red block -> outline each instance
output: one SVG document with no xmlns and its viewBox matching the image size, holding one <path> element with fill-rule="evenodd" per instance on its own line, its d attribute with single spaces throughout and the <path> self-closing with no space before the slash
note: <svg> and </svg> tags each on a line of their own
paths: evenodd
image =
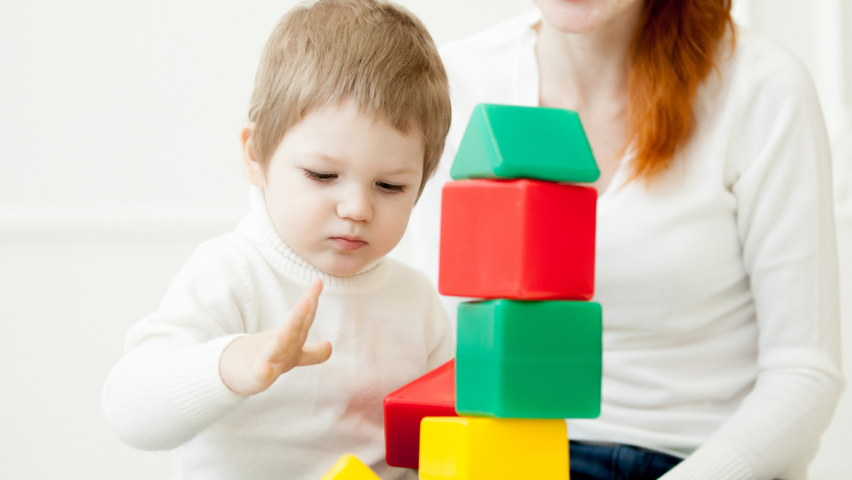
<svg viewBox="0 0 852 480">
<path fill-rule="evenodd" d="M 453 359 L 410 383 L 391 393 L 383 400 L 386 450 L 386 461 L 390 466 L 418 469 L 419 463 L 420 424 L 423 417 L 457 416 L 455 409 L 455 360 Z"/>
<path fill-rule="evenodd" d="M 594 188 L 528 180 L 463 180 L 445 184 L 442 197 L 439 292 L 446 295 L 492 299 L 499 298 L 526 300 L 590 300 L 594 292 L 595 243 L 597 193 Z"/>
</svg>

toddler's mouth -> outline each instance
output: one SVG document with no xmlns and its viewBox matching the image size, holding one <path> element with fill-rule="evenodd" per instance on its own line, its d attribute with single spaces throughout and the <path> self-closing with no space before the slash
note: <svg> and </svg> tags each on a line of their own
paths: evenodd
<svg viewBox="0 0 852 480">
<path fill-rule="evenodd" d="M 341 236 L 339 237 L 331 237 L 331 239 L 335 244 L 336 246 L 342 250 L 350 251 L 354 251 L 359 249 L 365 247 L 368 243 L 358 237 L 351 237 Z"/>
</svg>

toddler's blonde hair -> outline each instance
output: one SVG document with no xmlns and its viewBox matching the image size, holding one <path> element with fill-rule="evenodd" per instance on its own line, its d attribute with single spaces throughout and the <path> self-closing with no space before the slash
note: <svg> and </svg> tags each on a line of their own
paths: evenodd
<svg viewBox="0 0 852 480">
<path fill-rule="evenodd" d="M 417 130 L 424 140 L 424 162 L 423 177 L 418 194 L 436 169 L 450 124 L 451 112 L 447 76 L 433 41 L 422 23 L 403 7 L 380 0 L 321 0 L 297 6 L 281 19 L 265 46 L 256 77 L 248 118 L 254 124 L 252 141 L 256 158 L 264 170 L 285 133 L 315 108 L 353 100 L 362 112 L 378 116 L 404 134 Z"/>
</svg>

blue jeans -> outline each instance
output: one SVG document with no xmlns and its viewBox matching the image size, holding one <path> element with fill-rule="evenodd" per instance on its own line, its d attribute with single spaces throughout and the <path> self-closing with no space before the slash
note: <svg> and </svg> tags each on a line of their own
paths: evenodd
<svg viewBox="0 0 852 480">
<path fill-rule="evenodd" d="M 680 458 L 627 445 L 607 446 L 594 445 L 571 441 L 569 450 L 570 458 L 570 480 L 656 480 L 681 462 Z"/>
</svg>

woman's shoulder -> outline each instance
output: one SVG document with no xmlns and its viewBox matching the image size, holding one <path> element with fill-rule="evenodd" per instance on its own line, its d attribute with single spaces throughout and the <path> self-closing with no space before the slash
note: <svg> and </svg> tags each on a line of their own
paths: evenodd
<svg viewBox="0 0 852 480">
<path fill-rule="evenodd" d="M 724 87 L 719 89 L 707 88 L 697 118 L 706 120 L 703 128 L 727 135 L 729 148 L 726 156 L 726 184 L 731 185 L 738 181 L 741 192 L 745 184 L 739 181 L 748 172 L 769 172 L 769 164 L 778 176 L 783 168 L 793 169 L 807 158 L 812 157 L 823 161 L 823 153 L 829 150 L 823 117 L 816 89 L 809 71 L 802 60 L 780 43 L 742 26 L 737 26 L 734 53 L 720 65 L 721 76 L 725 81 L 715 83 Z M 708 84 L 717 76 L 711 71 Z"/>
<path fill-rule="evenodd" d="M 718 134 L 728 135 L 760 144 L 773 128 L 782 128 L 784 123 L 792 121 L 791 112 L 814 114 L 820 109 L 813 81 L 805 64 L 783 45 L 746 27 L 737 25 L 734 37 L 727 35 L 719 52 L 718 68 L 710 71 L 699 92 L 694 109 L 699 131 L 704 129 L 707 137 L 712 129 Z M 733 38 L 735 48 L 730 47 Z"/>
<path fill-rule="evenodd" d="M 746 91 L 746 95 L 750 97 L 760 92 L 771 95 L 785 96 L 813 89 L 813 81 L 809 72 L 802 60 L 780 43 L 743 26 L 737 26 L 736 48 L 733 63 L 742 84 Z"/>
</svg>

